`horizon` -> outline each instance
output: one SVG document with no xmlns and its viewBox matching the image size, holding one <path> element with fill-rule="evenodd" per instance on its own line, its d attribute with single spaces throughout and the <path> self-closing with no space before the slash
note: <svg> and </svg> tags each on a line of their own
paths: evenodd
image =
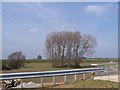
<svg viewBox="0 0 120 90">
<path fill-rule="evenodd" d="M 8 55 L 16 51 L 22 51 L 24 55 L 25 54 L 27 58 L 35 58 L 39 55 L 40 55 L 44 58 L 46 58 L 45 51 L 45 40 L 47 35 L 52 32 L 59 31 L 67 30 L 68 31 L 79 31 L 83 34 L 89 34 L 96 38 L 97 43 L 98 43 L 94 53 L 93 56 L 88 56 L 92 58 L 96 57 L 109 58 L 118 58 L 118 3 L 116 2 L 101 2 L 97 3 L 93 2 L 75 2 L 77 3 L 69 2 L 66 3 L 64 2 L 59 3 L 55 2 L 44 2 L 46 3 L 38 2 L 34 3 L 34 2 L 30 3 L 26 2 L 19 3 L 19 2 L 14 3 L 10 2 L 10 3 L 7 2 L 2 4 L 2 29 L 3 27 L 2 34 L 2 40 L 3 38 L 2 45 L 2 57 L 0 58 L 6 59 Z"/>
</svg>

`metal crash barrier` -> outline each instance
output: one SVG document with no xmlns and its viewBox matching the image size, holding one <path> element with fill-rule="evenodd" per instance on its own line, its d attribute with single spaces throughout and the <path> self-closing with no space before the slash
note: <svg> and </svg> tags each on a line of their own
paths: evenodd
<svg viewBox="0 0 120 90">
<path fill-rule="evenodd" d="M 19 85 L 21 82 L 21 88 L 24 88 L 22 84 L 22 79 L 32 78 L 39 77 L 41 78 L 41 87 L 43 87 L 43 77 L 51 77 L 52 76 L 53 77 L 53 81 L 52 82 L 54 86 L 56 82 L 55 80 L 56 76 L 64 76 L 64 83 L 67 83 L 67 75 L 74 75 L 74 81 L 77 81 L 77 74 L 83 74 L 83 80 L 87 79 L 86 78 L 86 74 L 88 73 L 92 73 L 93 77 L 95 73 L 99 72 L 103 72 L 104 70 L 104 68 L 85 68 L 83 69 L 76 69 L 64 70 L 50 71 L 36 72 L 26 72 L 14 73 L 0 74 L 0 80 L 4 81 L 5 80 L 19 80 L 18 83 Z"/>
</svg>

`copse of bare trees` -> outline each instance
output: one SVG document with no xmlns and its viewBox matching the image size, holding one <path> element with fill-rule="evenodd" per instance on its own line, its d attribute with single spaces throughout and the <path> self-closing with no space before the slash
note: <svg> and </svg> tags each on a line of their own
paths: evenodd
<svg viewBox="0 0 120 90">
<path fill-rule="evenodd" d="M 7 59 L 5 63 L 5 60 L 2 64 L 2 69 L 7 69 L 5 70 L 12 69 L 17 69 L 21 67 L 24 67 L 25 59 L 26 59 L 24 54 L 20 51 L 16 51 L 16 52 L 10 54 Z"/>
<path fill-rule="evenodd" d="M 79 32 L 78 31 L 74 32 L 64 31 L 60 31 L 62 32 L 54 32 L 49 34 L 46 39 L 46 46 L 47 54 L 48 58 L 52 64 L 53 67 L 73 67 L 75 68 L 80 67 L 80 63 L 82 59 L 84 56 L 85 55 L 89 54 L 93 54 L 95 46 L 96 46 L 96 39 L 90 35 L 89 34 L 85 34 L 83 35 Z"/>
<path fill-rule="evenodd" d="M 10 60 L 25 60 L 25 55 L 22 54 L 22 51 L 17 51 L 15 52 L 10 54 L 7 59 Z"/>
</svg>

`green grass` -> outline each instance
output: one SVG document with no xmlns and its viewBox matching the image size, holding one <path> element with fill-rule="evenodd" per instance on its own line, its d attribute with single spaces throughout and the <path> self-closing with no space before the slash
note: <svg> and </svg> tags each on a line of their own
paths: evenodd
<svg viewBox="0 0 120 90">
<path fill-rule="evenodd" d="M 113 61 L 114 62 L 118 62 L 118 59 L 91 59 L 93 60 L 89 59 L 84 59 L 83 62 L 87 62 L 94 63 L 103 63 Z"/>
<path fill-rule="evenodd" d="M 26 63 L 48 63 L 50 61 L 48 60 L 44 59 L 46 60 L 43 59 L 41 60 L 26 60 Z"/>
<path fill-rule="evenodd" d="M 42 61 L 43 62 L 39 61 L 35 62 L 37 61 L 33 62 L 26 63 L 25 67 L 23 68 L 10 70 L 2 70 L 3 73 L 7 73 L 20 72 L 27 72 L 40 71 L 45 71 L 54 70 L 58 70 L 69 69 L 67 68 L 53 68 L 50 63 Z"/>
</svg>

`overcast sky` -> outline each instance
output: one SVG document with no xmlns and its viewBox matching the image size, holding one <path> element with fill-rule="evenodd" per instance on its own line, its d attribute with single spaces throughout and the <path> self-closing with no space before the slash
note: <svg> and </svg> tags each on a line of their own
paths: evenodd
<svg viewBox="0 0 120 90">
<path fill-rule="evenodd" d="M 32 3 L 27 3 L 23 2 L 21 3 L 17 2 L 19 3 L 3 3 L 2 6 L 2 31 L 3 29 L 2 36 L 3 40 L 2 43 L 3 47 L 2 58 L 7 58 L 8 55 L 13 52 L 17 51 L 21 51 L 25 54 L 27 58 L 36 58 L 39 54 L 43 56 L 44 59 L 45 57 L 45 41 L 46 37 L 50 32 L 67 30 L 70 31 L 80 31 L 83 35 L 84 33 L 89 34 L 95 37 L 98 43 L 96 48 L 95 49 L 95 54 L 91 57 L 107 57 L 114 58 L 118 57 L 118 4 L 113 2 L 109 3 L 98 3 L 90 2 L 92 3 L 84 2 L 80 2 L 72 3 L 74 2 L 69 3 L 61 2 L 56 2 L 58 3 L 53 2 L 47 3 L 49 2 L 43 3 L 38 3 L 40 2 Z"/>
</svg>

